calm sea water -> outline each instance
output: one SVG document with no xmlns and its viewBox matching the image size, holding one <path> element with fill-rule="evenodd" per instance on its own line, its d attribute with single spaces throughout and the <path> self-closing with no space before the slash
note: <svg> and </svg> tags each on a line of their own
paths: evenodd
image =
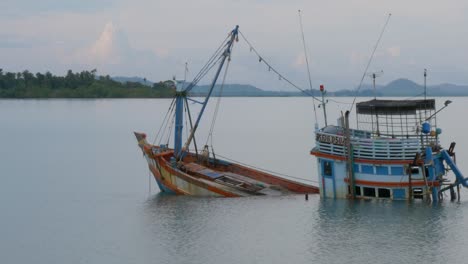
<svg viewBox="0 0 468 264">
<path fill-rule="evenodd" d="M 460 203 L 443 202 L 437 205 L 419 202 L 411 204 L 404 202 L 325 200 L 313 195 L 306 202 L 303 196 L 257 197 L 233 199 L 172 196 L 160 194 L 154 181 L 150 183 L 146 164 L 132 134 L 133 130 L 146 132 L 153 139 L 171 101 L 164 100 L 0 100 L 0 263 L 345 263 L 466 263 L 464 251 L 468 239 L 468 192 L 463 191 Z M 248 164 L 312 181 L 317 178 L 314 158 L 308 154 L 314 143 L 313 130 L 314 116 L 311 98 L 223 98 L 216 124 L 213 142 L 217 153 Z M 457 141 L 457 159 L 462 171 L 468 173 L 468 141 L 466 137 L 467 124 L 463 116 L 468 112 L 468 98 L 450 98 L 454 102 L 439 115 L 438 124 L 443 129 L 442 142 L 446 147 L 452 141 Z M 333 123 L 338 113 L 347 109 L 350 105 L 331 102 L 328 106 L 329 120 Z M 212 107 L 210 107 L 200 129 L 199 144 L 205 143 Z M 334 98 L 341 102 L 351 102 L 351 98 Z M 442 107 L 443 98 L 437 101 Z M 323 119 L 319 111 L 319 123 Z"/>
</svg>

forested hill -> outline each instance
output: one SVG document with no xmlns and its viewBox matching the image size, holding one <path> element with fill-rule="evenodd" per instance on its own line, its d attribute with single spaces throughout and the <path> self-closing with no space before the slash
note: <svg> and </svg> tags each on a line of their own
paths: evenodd
<svg viewBox="0 0 468 264">
<path fill-rule="evenodd" d="M 165 82 L 154 83 L 152 86 L 145 85 L 138 82 L 126 82 L 124 83 L 112 80 L 110 76 L 96 76 L 96 70 L 78 72 L 74 73 L 70 69 L 65 76 L 56 76 L 48 72 L 34 74 L 26 70 L 26 71 L 16 73 L 12 72 L 4 72 L 0 68 L 0 98 L 149 98 L 172 97 L 174 94 L 174 89 Z"/>
<path fill-rule="evenodd" d="M 70 69 L 65 76 L 55 76 L 49 72 L 34 74 L 26 70 L 22 72 L 4 72 L 0 68 L 0 98 L 155 98 L 170 97 L 175 96 L 174 81 L 152 82 L 145 78 L 133 77 L 124 77 L 96 76 L 96 70 L 73 73 Z M 332 91 L 327 91 L 327 96 L 376 96 L 380 97 L 391 96 L 415 96 L 424 94 L 424 87 L 407 79 L 398 79 L 386 85 L 376 87 L 376 91 L 369 85 L 363 85 L 356 94 L 356 89 Z M 212 95 L 251 97 L 276 97 L 321 95 L 318 90 L 308 90 L 304 93 L 299 91 L 272 91 L 260 89 L 251 85 L 239 84 L 227 84 L 222 87 L 217 84 Z M 468 85 L 439 84 L 426 87 L 428 96 L 468 96 Z M 191 96 L 206 96 L 209 90 L 209 85 L 200 85 L 193 88 L 190 93 Z"/>
</svg>

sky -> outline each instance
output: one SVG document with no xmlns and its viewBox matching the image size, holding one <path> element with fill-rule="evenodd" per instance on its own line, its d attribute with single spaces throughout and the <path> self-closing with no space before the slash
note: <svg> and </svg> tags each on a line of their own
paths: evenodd
<svg viewBox="0 0 468 264">
<path fill-rule="evenodd" d="M 322 84 L 329 90 L 354 89 L 360 82 L 373 49 L 390 12 L 392 15 L 367 72 L 384 71 L 383 75 L 377 78 L 377 83 L 384 84 L 399 78 L 407 78 L 422 84 L 424 68 L 428 70 L 428 84 L 452 83 L 468 85 L 468 1 L 396 0 L 389 1 L 371 0 L 326 1 L 306 0 L 279 1 L 275 0 L 201 0 L 191 1 L 173 0 L 169 1 L 153 0 L 1 0 L 0 5 L 0 67 L 5 71 L 51 72 L 58 75 L 64 75 L 68 69 L 76 71 L 97 69 L 99 75 L 124 76 L 138 76 L 154 81 L 158 81 L 184 77 L 184 64 L 188 63 L 188 79 L 193 78 L 227 35 L 236 25 L 254 47 L 275 69 L 299 86 L 306 89 L 309 85 L 298 15 L 300 8 L 302 18 L 313 89 Z M 226 83 L 251 84 L 266 90 L 295 90 L 260 62 L 241 37 L 234 47 Z M 371 79 L 365 76 L 365 82 L 370 83 Z M 209 76 L 202 83 L 211 82 Z"/>
</svg>

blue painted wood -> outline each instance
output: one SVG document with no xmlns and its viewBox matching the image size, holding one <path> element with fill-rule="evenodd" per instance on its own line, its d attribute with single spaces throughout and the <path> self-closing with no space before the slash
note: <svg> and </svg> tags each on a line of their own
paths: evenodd
<svg viewBox="0 0 468 264">
<path fill-rule="evenodd" d="M 171 190 L 165 186 L 165 185 L 160 182 L 161 181 L 156 180 L 157 183 L 159 188 L 160 188 L 161 191 L 169 194 L 177 194 Z"/>
<path fill-rule="evenodd" d="M 401 188 L 402 189 L 393 189 L 393 199 L 398 200 L 405 200 L 406 198 L 406 190 Z"/>
<path fill-rule="evenodd" d="M 367 174 L 374 174 L 374 170 L 372 165 L 361 165 L 361 172 Z"/>
<path fill-rule="evenodd" d="M 388 175 L 389 173 L 388 167 L 386 166 L 376 166 L 376 174 L 379 175 Z"/>
<path fill-rule="evenodd" d="M 183 104 L 184 100 L 183 94 L 179 93 L 176 95 L 176 99 L 175 120 L 175 128 L 174 147 L 174 151 L 177 158 L 180 154 L 182 149 L 182 139 L 183 119 L 183 111 L 184 109 Z"/>
<path fill-rule="evenodd" d="M 390 166 L 390 174 L 392 175 L 396 175 L 400 176 L 404 175 L 404 171 L 403 166 Z"/>
<path fill-rule="evenodd" d="M 353 168 L 354 166 L 354 172 L 359 173 L 360 171 L 359 164 L 354 164 Z"/>
<path fill-rule="evenodd" d="M 332 182 L 332 186 L 333 198 L 336 198 L 336 185 L 335 176 L 334 161 L 330 160 L 321 160 L 321 173 L 323 178 L 326 179 L 330 179 Z M 328 163 L 329 163 L 331 167 L 331 175 L 326 175 L 325 172 L 325 164 Z M 326 197 L 326 191 L 325 193 L 326 188 L 325 184 L 326 180 L 323 181 L 324 185 L 323 187 L 324 191 L 324 197 Z"/>
</svg>

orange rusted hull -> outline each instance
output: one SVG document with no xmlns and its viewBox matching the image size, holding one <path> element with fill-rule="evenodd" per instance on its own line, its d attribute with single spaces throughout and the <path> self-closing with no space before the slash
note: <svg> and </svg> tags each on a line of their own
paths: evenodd
<svg viewBox="0 0 468 264">
<path fill-rule="evenodd" d="M 286 179 L 267 173 L 236 164 L 220 160 L 206 160 L 201 163 L 194 153 L 189 153 L 180 161 L 176 162 L 173 157 L 173 149 L 163 149 L 160 147 L 149 144 L 146 140 L 146 136 L 141 133 L 134 133 L 137 138 L 139 147 L 141 148 L 148 163 L 149 168 L 162 191 L 169 193 L 184 195 L 207 196 L 232 197 L 238 197 L 254 195 L 300 193 L 319 193 L 318 187 L 309 185 Z"/>
</svg>

